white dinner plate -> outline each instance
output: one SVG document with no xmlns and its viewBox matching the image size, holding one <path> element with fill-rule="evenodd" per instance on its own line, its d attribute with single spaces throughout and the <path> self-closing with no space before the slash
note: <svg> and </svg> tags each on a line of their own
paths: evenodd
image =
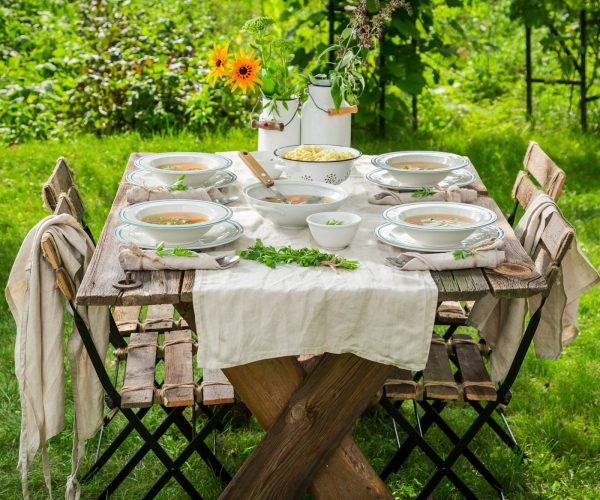
<svg viewBox="0 0 600 500">
<path fill-rule="evenodd" d="M 176 245 L 191 250 L 199 250 L 221 246 L 232 242 L 239 238 L 244 232 L 243 226 L 237 222 L 232 220 L 229 220 L 216 224 L 206 233 L 199 238 L 198 241 L 186 244 Z M 149 236 L 138 228 L 127 224 L 119 226 L 116 230 L 116 235 L 119 241 L 123 243 L 131 243 L 143 249 L 155 249 L 160 242 Z M 170 248 L 176 246 L 165 244 L 165 248 Z"/>
<path fill-rule="evenodd" d="M 158 187 L 168 187 L 165 183 L 159 179 L 151 172 L 139 169 L 135 169 L 126 176 L 126 180 L 132 184 L 149 188 Z M 222 188 L 233 184 L 237 179 L 236 173 L 226 170 L 215 172 L 214 176 L 207 182 L 194 186 L 196 188 L 206 188 L 213 187 Z"/>
<path fill-rule="evenodd" d="M 401 191 L 415 191 L 421 189 L 421 187 L 412 187 L 404 186 L 393 177 L 385 170 L 381 169 L 376 169 L 366 174 L 366 180 L 382 188 Z M 474 180 L 474 174 L 466 169 L 458 169 L 440 182 L 435 186 L 441 189 L 446 189 L 452 186 L 463 187 L 471 184 Z"/>
<path fill-rule="evenodd" d="M 504 231 L 499 227 L 494 225 L 490 225 L 476 231 L 458 245 L 446 246 L 435 246 L 425 245 L 416 241 L 407 234 L 402 227 L 389 223 L 384 223 L 376 228 L 374 232 L 376 237 L 381 241 L 392 246 L 408 250 L 428 253 L 445 252 L 451 252 L 462 249 L 466 249 L 483 242 L 487 240 L 495 240 L 504 238 Z"/>
</svg>

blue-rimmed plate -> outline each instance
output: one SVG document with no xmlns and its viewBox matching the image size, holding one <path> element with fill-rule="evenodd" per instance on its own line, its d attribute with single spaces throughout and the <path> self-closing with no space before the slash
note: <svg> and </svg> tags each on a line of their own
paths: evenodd
<svg viewBox="0 0 600 500">
<path fill-rule="evenodd" d="M 389 223 L 384 223 L 376 228 L 374 232 L 375 236 L 381 241 L 392 246 L 408 250 L 428 253 L 451 252 L 457 250 L 470 248 L 485 241 L 492 241 L 504 238 L 504 232 L 500 227 L 493 225 L 487 226 L 477 230 L 464 240 L 457 245 L 443 246 L 434 246 L 426 245 L 411 238 L 402 227 Z"/>
<path fill-rule="evenodd" d="M 193 242 L 185 244 L 165 244 L 165 248 L 171 248 L 177 246 L 193 250 L 199 250 L 217 247 L 230 243 L 238 239 L 244 232 L 243 226 L 233 219 L 213 225 L 209 231 Z M 134 226 L 125 224 L 120 226 L 116 229 L 116 235 L 118 240 L 123 243 L 131 243 L 141 248 L 153 250 L 160 242 L 151 237 L 145 232 Z"/>
<path fill-rule="evenodd" d="M 384 189 L 400 191 L 415 191 L 425 187 L 436 187 L 440 189 L 446 189 L 452 186 L 463 187 L 471 184 L 474 180 L 474 174 L 466 169 L 460 169 L 453 172 L 435 186 L 422 186 L 418 187 L 410 186 L 406 186 L 402 184 L 390 175 L 388 171 L 381 169 L 375 169 L 366 174 L 366 180 Z"/>
<path fill-rule="evenodd" d="M 151 172 L 139 169 L 135 169 L 126 176 L 126 180 L 132 184 L 149 188 L 166 187 L 170 185 L 159 179 Z M 237 175 L 229 170 L 216 171 L 212 178 L 206 181 L 190 187 L 199 188 L 208 188 L 212 187 L 223 188 L 235 183 L 237 179 Z"/>
</svg>

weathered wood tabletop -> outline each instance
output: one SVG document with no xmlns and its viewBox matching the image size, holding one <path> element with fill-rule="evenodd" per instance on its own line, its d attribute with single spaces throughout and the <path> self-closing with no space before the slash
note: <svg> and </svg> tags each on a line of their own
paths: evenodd
<svg viewBox="0 0 600 500">
<path fill-rule="evenodd" d="M 119 218 L 119 212 L 126 204 L 125 196 L 127 188 L 123 182 L 119 187 L 96 250 L 78 294 L 78 303 L 85 305 L 127 305 L 176 304 L 180 302 L 191 302 L 194 283 L 194 272 L 170 271 L 137 272 L 135 277 L 143 282 L 142 288 L 129 291 L 120 291 L 112 285 L 125 277 L 117 259 L 119 243 L 115 235 L 116 228 L 122 223 Z M 473 300 L 481 297 L 490 292 L 499 297 L 526 297 L 545 291 L 545 281 L 535 270 L 533 263 L 517 239 L 494 200 L 487 195 L 487 189 L 471 165 L 472 171 L 476 174 L 473 186 L 481 195 L 475 203 L 491 209 L 496 212 L 498 219 L 496 224 L 504 230 L 507 261 L 531 269 L 531 274 L 516 277 L 502 275 L 490 270 L 475 269 L 454 271 L 432 272 L 433 278 L 438 286 L 439 300 Z M 130 157 L 124 176 L 134 168 L 133 162 L 138 154 L 134 153 Z"/>
<path fill-rule="evenodd" d="M 306 370 L 295 357 L 268 359 L 223 370 L 235 390 L 267 432 L 262 440 L 223 492 L 222 498 L 297 498 L 308 488 L 317 499 L 336 499 L 391 498 L 389 491 L 353 441 L 350 432 L 352 425 L 387 378 L 391 376 L 393 367 L 375 363 L 351 354 L 325 354 L 313 370 Z M 79 290 L 77 302 L 88 305 L 138 305 L 173 304 L 191 328 L 195 330 L 195 316 L 192 303 L 194 272 L 172 271 L 137 272 L 135 277 L 143 282 L 142 288 L 121 292 L 112 285 L 125 277 L 118 260 L 118 243 L 115 233 L 119 220 L 119 212 L 125 205 L 126 186 L 121 183 L 95 253 Z M 479 298 L 490 292 L 502 297 L 527 297 L 546 290 L 545 280 L 534 270 L 534 265 L 518 241 L 495 202 L 487 196 L 487 190 L 476 172 L 471 168 L 476 175 L 472 185 L 481 195 L 476 203 L 494 210 L 498 216 L 497 224 L 505 231 L 505 249 L 508 262 L 530 270 L 526 276 L 508 277 L 489 270 L 474 269 L 461 271 L 431 273 L 439 289 L 439 300 L 470 300 Z M 134 153 L 129 160 L 126 173 L 133 169 Z"/>
</svg>

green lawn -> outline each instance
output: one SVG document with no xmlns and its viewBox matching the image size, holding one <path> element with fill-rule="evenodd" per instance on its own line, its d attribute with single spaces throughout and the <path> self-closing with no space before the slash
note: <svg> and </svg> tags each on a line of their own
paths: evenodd
<svg viewBox="0 0 600 500">
<path fill-rule="evenodd" d="M 483 432 L 472 448 L 507 487 L 506 494 L 512 498 L 596 498 L 600 487 L 600 294 L 599 288 L 588 293 L 581 302 L 581 337 L 566 349 L 561 361 L 540 361 L 529 355 L 514 389 L 514 398 L 507 412 L 515 433 L 531 459 L 521 465 L 491 432 Z M 64 143 L 42 142 L 20 145 L 13 149 L 4 149 L 0 157 L 0 282 L 5 283 L 21 241 L 30 227 L 45 215 L 40 198 L 40 186 L 49 174 L 57 157 L 63 154 L 76 173 L 87 206 L 89 223 L 96 236 L 100 233 L 127 158 L 131 151 L 188 150 L 220 151 L 254 147 L 254 134 L 231 129 L 227 134 L 211 138 L 185 135 L 144 138 L 134 135 L 101 138 L 81 137 Z M 492 194 L 507 212 L 511 206 L 510 191 L 529 139 L 536 139 L 567 173 L 566 191 L 559 204 L 567 217 L 576 227 L 580 241 L 595 265 L 600 266 L 600 152 L 598 138 L 567 131 L 540 133 L 507 124 L 483 125 L 472 120 L 433 134 L 403 134 L 383 140 L 366 140 L 357 135 L 355 144 L 366 153 L 377 153 L 395 149 L 441 149 L 468 155 L 481 173 Z M 20 495 L 20 479 L 16 466 L 20 423 L 17 384 L 13 374 L 14 324 L 5 302 L 0 299 L 0 334 L 4 340 L 0 345 L 0 495 L 11 499 Z M 376 469 L 380 470 L 395 448 L 391 422 L 380 410 L 362 417 L 354 430 L 355 439 Z M 239 428 L 228 427 L 218 439 L 218 456 L 234 471 L 258 442 L 261 432 L 255 423 Z M 421 453 L 415 453 L 403 470 L 388 482 L 397 498 L 411 497 L 426 478 L 431 464 Z M 158 461 L 149 456 L 138 466 L 114 498 L 139 498 L 162 471 Z M 55 495 L 62 496 L 70 461 L 71 434 L 68 430 L 49 444 Z M 184 468 L 189 478 L 204 489 L 207 498 L 217 497 L 218 487 L 200 462 L 193 458 Z M 83 488 L 83 498 L 94 497 L 124 462 L 124 455 L 110 463 L 99 477 Z M 467 463 L 461 458 L 457 470 L 483 499 L 494 496 L 487 484 L 473 474 Z M 31 470 L 31 494 L 33 498 L 45 497 L 45 491 L 39 458 Z M 466 408 L 454 408 L 445 413 L 455 427 L 463 430 L 474 414 Z M 435 498 L 458 497 L 457 493 L 446 483 L 436 490 Z M 176 485 L 170 483 L 161 498 L 184 496 Z M 162 442 L 170 450 L 176 450 L 177 434 L 171 432 Z M 448 449 L 448 444 L 435 432 L 430 435 L 437 447 Z M 87 466 L 92 462 L 95 442 L 88 447 Z M 140 445 L 134 438 L 124 449 L 130 451 Z M 113 422 L 107 432 L 114 436 L 119 422 Z M 158 420 L 159 411 L 147 421 Z"/>
</svg>

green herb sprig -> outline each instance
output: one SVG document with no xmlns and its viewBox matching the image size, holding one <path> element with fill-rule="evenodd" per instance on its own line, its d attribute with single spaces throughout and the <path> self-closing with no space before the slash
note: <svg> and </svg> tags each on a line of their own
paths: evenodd
<svg viewBox="0 0 600 500">
<path fill-rule="evenodd" d="M 427 197 L 432 196 L 436 193 L 435 192 L 432 188 L 428 187 L 424 187 L 414 192 L 411 196 L 415 198 L 423 198 Z"/>
<path fill-rule="evenodd" d="M 255 261 L 266 265 L 271 268 L 275 268 L 279 264 L 295 263 L 303 267 L 322 266 L 349 270 L 353 270 L 359 268 L 359 262 L 355 260 L 349 260 L 343 257 L 321 252 L 317 249 L 313 248 L 308 248 L 294 249 L 289 246 L 277 248 L 270 246 L 266 246 L 260 239 L 256 239 L 255 245 L 242 250 L 237 250 L 236 254 L 245 259 Z"/>
<path fill-rule="evenodd" d="M 188 249 L 180 247 L 176 247 L 168 249 L 164 248 L 164 242 L 160 242 L 157 246 L 155 250 L 155 254 L 160 257 L 170 256 L 187 257 L 197 257 L 198 254 Z"/>
<path fill-rule="evenodd" d="M 171 192 L 182 191 L 187 191 L 188 187 L 184 184 L 185 175 L 180 175 L 177 179 L 177 181 L 170 186 L 167 187 L 167 190 Z"/>
<path fill-rule="evenodd" d="M 345 224 L 343 223 L 345 222 L 338 220 L 334 219 L 330 219 L 326 221 L 325 224 L 331 226 L 337 226 Z"/>
<path fill-rule="evenodd" d="M 465 259 L 474 255 L 474 251 L 470 249 L 458 249 L 453 252 L 453 256 L 455 260 L 460 260 Z"/>
</svg>

